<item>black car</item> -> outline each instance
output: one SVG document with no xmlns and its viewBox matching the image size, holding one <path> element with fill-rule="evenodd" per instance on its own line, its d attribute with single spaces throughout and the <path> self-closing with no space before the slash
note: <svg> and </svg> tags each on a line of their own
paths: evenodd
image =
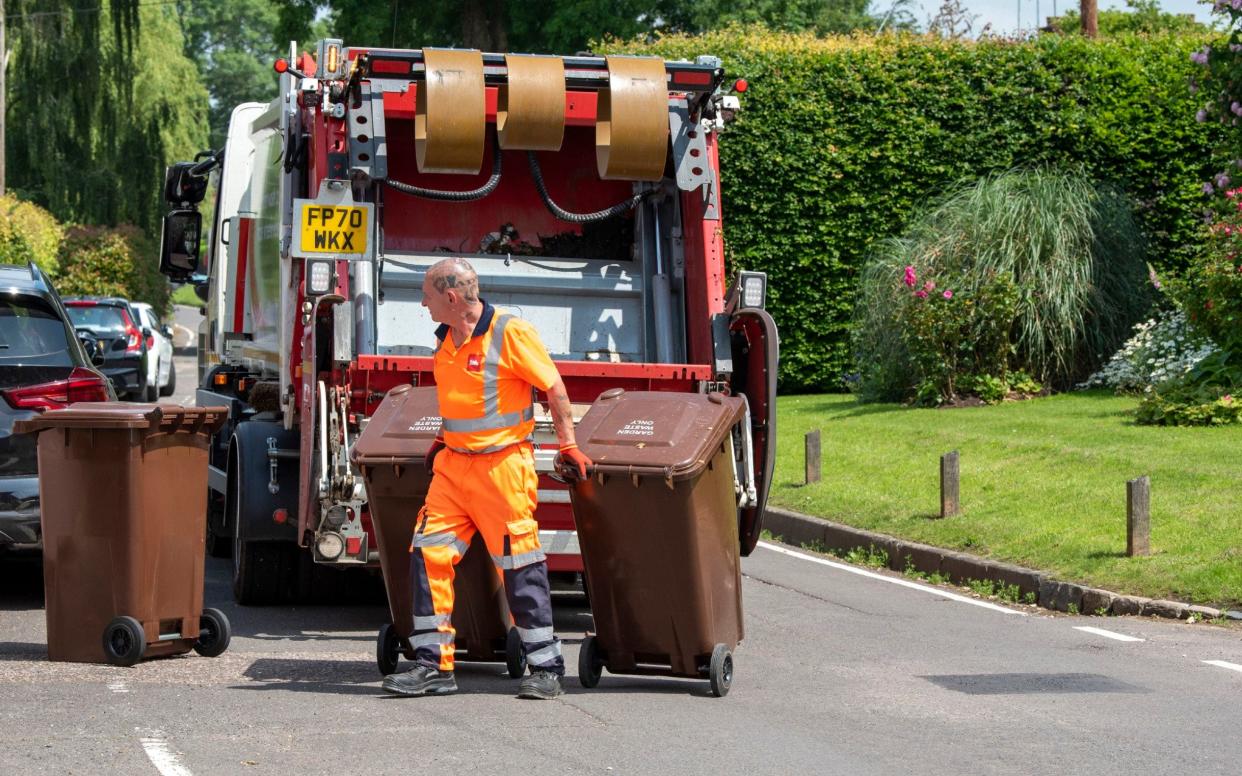
<svg viewBox="0 0 1242 776">
<path fill-rule="evenodd" d="M 33 263 L 27 266 L 0 265 L 0 447 L 0 550 L 40 548 L 40 518 L 36 439 L 32 436 L 11 434 L 14 421 L 29 418 L 44 410 L 61 408 L 73 402 L 115 400 L 111 383 L 97 366 L 104 361 L 99 341 L 92 334 L 77 334 L 65 308 L 49 280 Z"/>
<path fill-rule="evenodd" d="M 115 297 L 69 297 L 64 302 L 73 325 L 80 331 L 89 331 L 100 340 L 104 351 L 102 371 L 111 379 L 117 395 L 139 401 L 156 401 L 154 386 L 148 386 L 148 352 L 153 342 L 152 331 L 141 326 L 139 315 L 126 299 Z"/>
</svg>

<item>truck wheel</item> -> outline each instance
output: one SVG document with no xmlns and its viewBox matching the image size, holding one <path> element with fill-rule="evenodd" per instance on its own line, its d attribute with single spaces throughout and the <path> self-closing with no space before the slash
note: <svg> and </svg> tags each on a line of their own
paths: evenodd
<svg viewBox="0 0 1242 776">
<path fill-rule="evenodd" d="M 377 666 L 382 675 L 387 676 L 395 673 L 399 664 L 400 654 L 400 641 L 394 626 L 390 624 L 385 624 L 380 629 L 377 636 Z"/>
<path fill-rule="evenodd" d="M 713 650 L 709 667 L 709 681 L 712 694 L 716 697 L 724 697 L 729 692 L 733 675 L 733 660 L 731 652 L 725 644 L 716 644 Z"/>
<path fill-rule="evenodd" d="M 518 679 L 524 675 L 527 665 L 526 659 L 519 633 L 516 627 L 511 627 L 508 632 L 506 639 L 506 667 L 510 678 Z"/>
<path fill-rule="evenodd" d="M 597 686 L 602 675 L 602 665 L 599 658 L 597 638 L 593 635 L 586 635 L 582 642 L 579 650 L 578 668 L 579 682 L 585 688 L 590 689 Z"/>
<path fill-rule="evenodd" d="M 267 465 L 266 440 L 280 425 L 275 423 L 246 422 L 238 425 L 228 455 L 227 472 L 228 484 L 226 524 L 233 528 L 233 589 L 235 600 L 242 605 L 260 605 L 282 603 L 294 599 L 299 576 L 298 565 L 300 550 L 290 532 L 288 540 L 282 540 L 270 533 L 256 533 L 271 525 L 272 508 L 281 504 L 271 500 L 268 488 L 269 470 Z M 296 493 L 296 479 L 287 477 L 282 482 L 282 493 Z"/>
<path fill-rule="evenodd" d="M 143 628 L 139 621 L 130 616 L 121 616 L 113 619 L 104 629 L 102 642 L 105 655 L 109 663 L 121 666 L 132 666 L 140 660 L 145 651 L 146 644 Z"/>
<path fill-rule="evenodd" d="M 169 365 L 169 375 L 167 384 L 159 389 L 159 395 L 165 397 L 172 396 L 176 389 L 176 376 L 175 361 Z"/>
<path fill-rule="evenodd" d="M 200 629 L 199 636 L 192 648 L 199 654 L 206 657 L 215 657 L 223 653 L 228 647 L 231 640 L 231 626 L 225 614 L 220 610 L 213 608 L 205 608 L 200 618 Z"/>
</svg>

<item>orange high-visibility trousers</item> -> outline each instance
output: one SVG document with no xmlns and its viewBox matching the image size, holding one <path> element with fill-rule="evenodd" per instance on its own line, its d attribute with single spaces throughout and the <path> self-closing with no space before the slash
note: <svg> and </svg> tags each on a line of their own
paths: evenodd
<svg viewBox="0 0 1242 776">
<path fill-rule="evenodd" d="M 433 479 L 410 546 L 415 620 L 411 643 L 419 663 L 445 671 L 453 670 L 455 630 L 452 626 L 454 566 L 466 552 L 477 530 L 482 536 L 493 562 L 502 574 L 506 596 L 530 667 L 564 673 L 559 641 L 554 636 L 545 555 L 539 544 L 538 527 L 533 515 L 537 502 L 537 477 L 531 444 L 525 441 L 492 453 L 468 454 L 446 447 L 435 458 Z"/>
</svg>

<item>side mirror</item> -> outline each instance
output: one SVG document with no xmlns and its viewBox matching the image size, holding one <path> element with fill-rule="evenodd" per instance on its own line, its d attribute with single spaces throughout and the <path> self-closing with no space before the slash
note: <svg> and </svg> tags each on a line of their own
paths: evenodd
<svg viewBox="0 0 1242 776">
<path fill-rule="evenodd" d="M 183 282 L 198 271 L 202 217 L 197 210 L 180 209 L 169 212 L 163 219 L 161 243 L 160 272 L 175 282 Z"/>
<path fill-rule="evenodd" d="M 193 289 L 197 297 L 203 302 L 207 302 L 209 298 L 209 283 L 205 282 L 195 284 Z M 206 312 L 206 308 L 202 306 L 201 311 L 205 316 Z"/>
<path fill-rule="evenodd" d="M 164 324 L 160 330 L 163 336 L 164 336 L 171 341 L 174 335 L 172 327 L 168 324 Z"/>
</svg>

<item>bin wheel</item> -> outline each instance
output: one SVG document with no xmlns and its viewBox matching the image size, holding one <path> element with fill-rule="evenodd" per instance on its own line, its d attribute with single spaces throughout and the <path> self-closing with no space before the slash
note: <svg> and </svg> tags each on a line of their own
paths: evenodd
<svg viewBox="0 0 1242 776">
<path fill-rule="evenodd" d="M 717 644 L 714 648 L 711 657 L 709 669 L 709 679 L 712 694 L 716 697 L 724 697 L 729 692 L 733 676 L 733 659 L 730 649 L 724 644 Z"/>
<path fill-rule="evenodd" d="M 507 672 L 510 678 L 518 679 L 524 675 L 527 665 L 526 657 L 517 627 L 511 627 L 507 633 L 505 651 Z"/>
<path fill-rule="evenodd" d="M 379 630 L 377 637 L 376 653 L 377 667 L 382 675 L 387 676 L 395 673 L 399 664 L 401 650 L 400 639 L 393 624 L 385 624 Z"/>
<path fill-rule="evenodd" d="M 140 622 L 133 617 L 121 616 L 113 619 L 104 629 L 102 641 L 106 659 L 112 664 L 122 666 L 131 666 L 138 662 L 144 654 L 146 646 L 144 630 Z"/>
<path fill-rule="evenodd" d="M 596 636 L 588 635 L 582 641 L 579 653 L 578 668 L 579 682 L 585 688 L 590 689 L 597 686 L 602 675 L 602 665 L 600 661 Z"/>
<path fill-rule="evenodd" d="M 231 639 L 231 626 L 225 614 L 220 610 L 213 608 L 205 608 L 200 618 L 200 625 L 199 636 L 193 647 L 198 654 L 207 657 L 216 657 L 223 653 L 229 646 Z"/>
</svg>

